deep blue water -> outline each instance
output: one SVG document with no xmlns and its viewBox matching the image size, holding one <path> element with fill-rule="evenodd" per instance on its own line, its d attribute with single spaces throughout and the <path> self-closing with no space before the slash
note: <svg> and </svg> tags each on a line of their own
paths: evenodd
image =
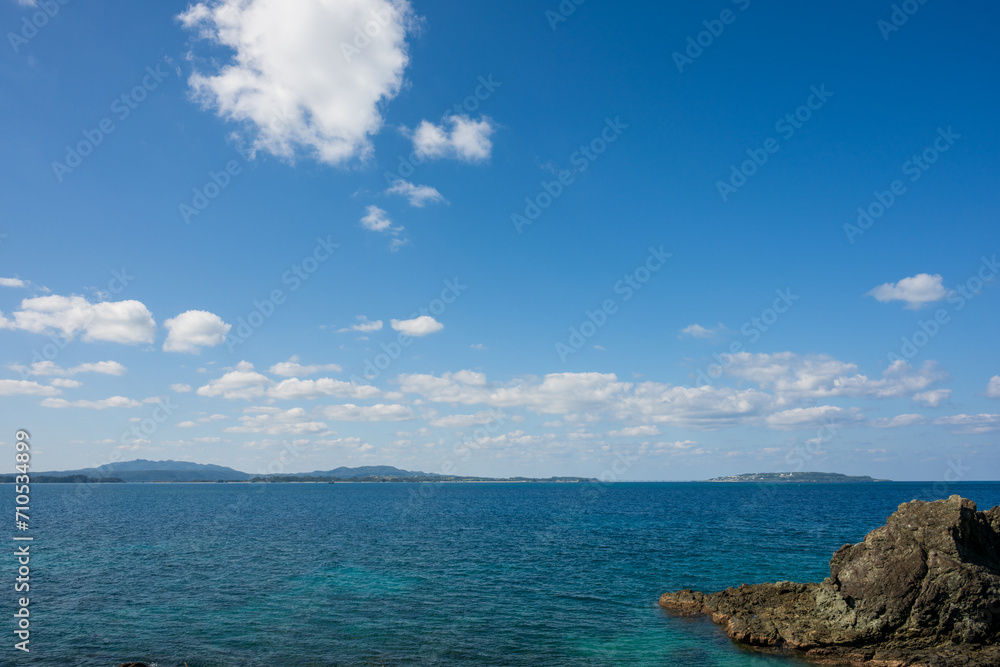
<svg viewBox="0 0 1000 667">
<path fill-rule="evenodd" d="M 14 558 L 0 558 L 7 593 L 1 597 L 0 664 L 110 666 L 133 659 L 165 666 L 454 665 L 594 665 L 789 666 L 798 662 L 740 650 L 708 621 L 672 618 L 656 606 L 661 592 L 687 587 L 705 590 L 771 580 L 819 580 L 826 576 L 831 553 L 881 524 L 900 502 L 936 497 L 929 484 L 825 485 L 778 486 L 664 483 L 602 485 L 550 484 L 298 484 L 40 485 L 32 486 L 31 655 L 13 650 Z M 946 489 L 974 499 L 982 510 L 1000 503 L 1000 483 L 960 483 Z M 13 507 L 13 486 L 1 486 L 4 507 Z"/>
</svg>

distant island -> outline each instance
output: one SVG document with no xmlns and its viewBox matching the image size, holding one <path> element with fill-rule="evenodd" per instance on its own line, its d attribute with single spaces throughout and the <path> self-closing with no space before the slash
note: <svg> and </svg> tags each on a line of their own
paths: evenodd
<svg viewBox="0 0 1000 667">
<path fill-rule="evenodd" d="M 751 473 L 713 478 L 705 481 L 721 483 L 744 483 L 748 482 L 761 483 L 866 483 L 887 482 L 892 480 L 875 479 L 868 476 L 852 476 L 836 473 L 808 472 L 778 472 L 774 473 Z"/>
<path fill-rule="evenodd" d="M 121 483 L 125 481 L 115 477 L 91 477 L 84 475 L 77 474 L 71 475 L 57 475 L 42 474 L 40 475 L 30 475 L 30 479 L 31 483 Z M 16 482 L 16 475 L 0 475 L 0 483 L 9 483 L 11 484 Z"/>
<path fill-rule="evenodd" d="M 138 459 L 90 468 L 57 472 L 34 473 L 30 475 L 32 483 L 86 483 L 109 482 L 156 483 L 179 482 L 312 483 L 352 482 L 357 483 L 410 482 L 596 482 L 595 478 L 571 477 L 530 478 L 526 477 L 498 478 L 446 475 L 404 470 L 389 466 L 338 467 L 334 470 L 263 475 L 255 475 L 222 466 L 179 461 L 153 461 Z M 14 483 L 14 475 L 2 475 L 0 483 Z"/>
</svg>

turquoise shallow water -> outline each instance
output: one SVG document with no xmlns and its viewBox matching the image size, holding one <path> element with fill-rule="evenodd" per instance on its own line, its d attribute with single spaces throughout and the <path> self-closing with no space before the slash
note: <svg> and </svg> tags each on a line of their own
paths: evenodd
<svg viewBox="0 0 1000 667">
<path fill-rule="evenodd" d="M 831 552 L 878 526 L 903 501 L 936 497 L 930 484 L 826 485 L 779 486 L 663 483 L 601 485 L 551 484 L 37 485 L 32 488 L 32 530 L 31 655 L 0 646 L 0 664 L 107 666 L 140 659 L 163 666 L 460 665 L 678 665 L 732 667 L 800 664 L 785 658 L 742 651 L 706 621 L 669 617 L 655 604 L 661 592 L 687 587 L 705 590 L 772 580 L 819 580 L 826 576 Z M 949 484 L 947 491 L 973 498 L 983 509 L 1000 503 L 1000 483 Z M 11 591 L 0 600 L 3 617 L 11 620 L 15 595 Z M 0 561 L 6 579 L 13 581 L 16 565 L 11 557 Z M 2 485 L 6 506 L 13 507 L 13 486 Z"/>
</svg>

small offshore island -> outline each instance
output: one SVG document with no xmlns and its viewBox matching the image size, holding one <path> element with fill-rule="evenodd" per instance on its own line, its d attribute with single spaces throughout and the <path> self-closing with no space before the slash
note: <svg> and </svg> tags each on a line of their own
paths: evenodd
<svg viewBox="0 0 1000 667">
<path fill-rule="evenodd" d="M 850 476 L 838 473 L 806 472 L 779 472 L 775 473 L 750 473 L 712 478 L 705 481 L 721 483 L 855 483 L 869 483 L 888 482 L 892 480 L 877 479 L 867 476 Z"/>
</svg>

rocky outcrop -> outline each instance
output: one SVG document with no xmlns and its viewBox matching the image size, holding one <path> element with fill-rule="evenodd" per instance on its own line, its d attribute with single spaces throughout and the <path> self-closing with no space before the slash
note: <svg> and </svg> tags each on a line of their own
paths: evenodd
<svg viewBox="0 0 1000 667">
<path fill-rule="evenodd" d="M 736 642 L 750 646 L 788 650 L 819 664 L 876 667 L 1000 667 L 1000 506 L 978 513 L 973 502 L 956 495 L 934 502 L 915 501 L 902 504 L 885 525 L 869 533 L 861 543 L 841 547 L 830 560 L 830 576 L 820 584 L 783 582 L 742 586 L 710 594 L 684 590 L 662 595 L 659 605 L 678 614 L 709 614 Z"/>
</svg>

